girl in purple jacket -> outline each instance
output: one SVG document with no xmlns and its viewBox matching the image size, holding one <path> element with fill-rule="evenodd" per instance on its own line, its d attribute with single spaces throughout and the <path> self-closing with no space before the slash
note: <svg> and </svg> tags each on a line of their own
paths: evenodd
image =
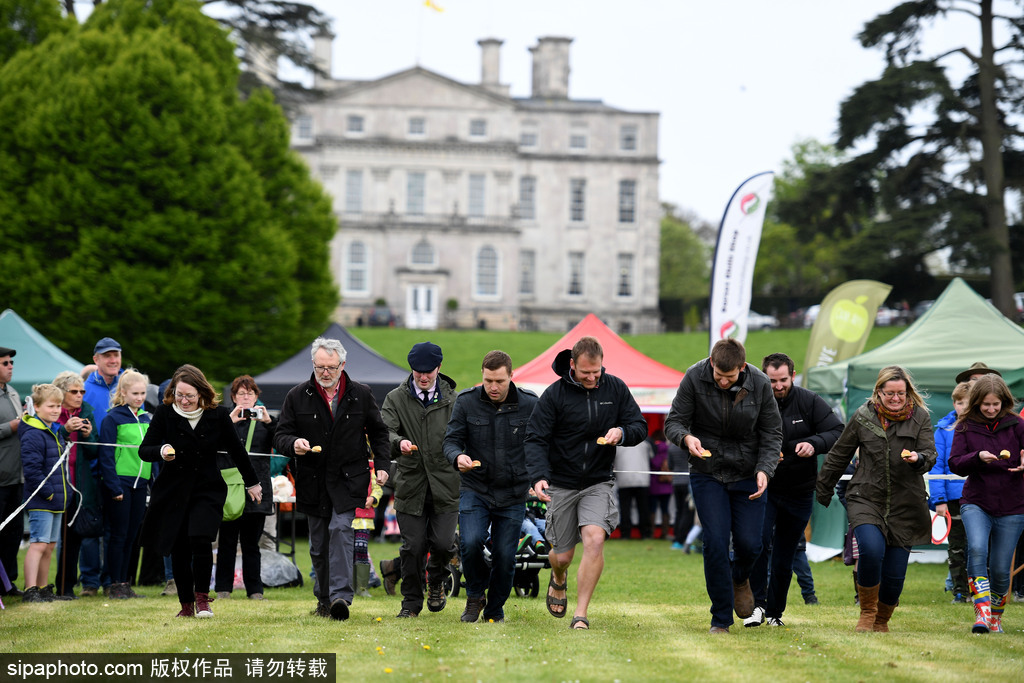
<svg viewBox="0 0 1024 683">
<path fill-rule="evenodd" d="M 975 633 L 1002 632 L 1001 619 L 1010 585 L 1010 567 L 1015 547 L 1024 527 L 1024 470 L 1024 422 L 1013 410 L 1013 396 L 1000 375 L 988 374 L 973 382 L 966 410 L 958 418 L 950 451 L 949 466 L 952 472 L 967 477 L 961 496 L 961 513 L 967 537 L 969 584 L 977 618 L 971 630 Z"/>
</svg>

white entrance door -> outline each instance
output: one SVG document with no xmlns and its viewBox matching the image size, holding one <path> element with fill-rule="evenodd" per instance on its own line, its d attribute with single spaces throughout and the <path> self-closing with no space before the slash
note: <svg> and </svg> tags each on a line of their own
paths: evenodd
<svg viewBox="0 0 1024 683">
<path fill-rule="evenodd" d="M 438 321 L 437 287 L 433 285 L 414 284 L 407 287 L 407 300 L 405 322 L 405 327 L 413 329 L 436 329 Z"/>
</svg>

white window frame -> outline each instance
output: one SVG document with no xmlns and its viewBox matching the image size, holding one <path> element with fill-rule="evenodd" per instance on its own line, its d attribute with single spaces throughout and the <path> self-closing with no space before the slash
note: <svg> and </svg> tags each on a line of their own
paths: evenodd
<svg viewBox="0 0 1024 683">
<path fill-rule="evenodd" d="M 618 184 L 619 186 L 618 201 L 618 222 L 624 224 L 633 224 L 637 222 L 637 181 L 634 179 L 620 179 Z"/>
<path fill-rule="evenodd" d="M 474 298 L 480 300 L 498 300 L 500 293 L 500 259 L 497 249 L 489 245 L 484 245 L 478 249 L 474 261 Z"/>
<path fill-rule="evenodd" d="M 584 223 L 586 219 L 586 178 L 570 178 L 569 219 L 571 223 Z"/>
<path fill-rule="evenodd" d="M 487 119 L 476 118 L 469 121 L 469 138 L 481 139 L 487 137 Z"/>
<path fill-rule="evenodd" d="M 519 263 L 520 265 L 519 294 L 525 296 L 533 296 L 536 291 L 536 252 L 533 250 L 521 250 Z"/>
<path fill-rule="evenodd" d="M 584 296 L 585 290 L 585 256 L 584 252 L 569 252 L 568 257 L 568 264 L 567 295 L 571 297 L 580 297 Z"/>
<path fill-rule="evenodd" d="M 346 133 L 352 135 L 362 135 L 365 131 L 365 117 L 357 114 L 349 114 L 346 118 Z"/>
<path fill-rule="evenodd" d="M 356 214 L 362 213 L 363 209 L 363 170 L 350 169 L 346 171 L 345 182 L 345 188 L 344 209 L 345 213 Z"/>
<path fill-rule="evenodd" d="M 426 173 L 421 171 L 410 171 L 407 173 L 406 194 L 406 214 L 413 216 L 421 216 L 425 214 L 426 200 L 425 194 L 426 190 Z"/>
<path fill-rule="evenodd" d="M 308 114 L 301 114 L 296 119 L 295 130 L 296 140 L 310 141 L 314 139 L 314 124 L 313 117 Z"/>
<path fill-rule="evenodd" d="M 432 267 L 437 265 L 437 251 L 431 243 L 426 240 L 421 240 L 412 247 L 409 254 L 410 264 L 414 266 L 425 267 Z"/>
<path fill-rule="evenodd" d="M 468 217 L 483 218 L 486 214 L 486 174 L 480 173 L 472 173 L 468 175 L 468 190 L 467 213 Z"/>
<path fill-rule="evenodd" d="M 345 257 L 344 294 L 351 296 L 368 296 L 370 292 L 370 253 L 369 248 L 363 241 L 354 241 L 347 244 Z M 353 279 L 362 277 L 363 288 L 353 287 Z"/>
<path fill-rule="evenodd" d="M 410 138 L 422 138 L 426 136 L 426 118 L 422 116 L 413 116 L 408 119 L 408 126 L 407 133 Z"/>
<path fill-rule="evenodd" d="M 633 152 L 638 150 L 639 146 L 639 127 L 635 124 L 624 124 L 620 126 L 619 143 L 619 147 L 621 151 L 628 151 Z"/>
<path fill-rule="evenodd" d="M 633 298 L 635 294 L 635 258 L 633 253 L 618 253 L 616 262 L 617 268 L 615 283 L 615 296 L 618 298 Z"/>
<path fill-rule="evenodd" d="M 525 220 L 536 220 L 537 210 L 537 180 L 536 176 L 525 175 L 520 177 L 519 185 L 518 212 L 518 218 Z"/>
</svg>

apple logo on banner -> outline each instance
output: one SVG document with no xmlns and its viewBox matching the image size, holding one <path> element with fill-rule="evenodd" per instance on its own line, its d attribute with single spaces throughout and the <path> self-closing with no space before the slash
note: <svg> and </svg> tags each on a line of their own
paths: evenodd
<svg viewBox="0 0 1024 683">
<path fill-rule="evenodd" d="M 755 193 L 750 193 L 743 197 L 740 202 L 740 210 L 744 215 L 748 215 L 753 212 L 756 211 L 760 203 L 760 197 Z"/>
<path fill-rule="evenodd" d="M 739 332 L 739 327 L 736 322 L 730 320 L 723 324 L 720 329 L 720 339 L 733 338 L 737 336 Z"/>
<path fill-rule="evenodd" d="M 868 328 L 869 322 L 868 310 L 862 305 L 869 297 L 861 295 L 854 301 L 847 299 L 838 300 L 833 306 L 829 316 L 829 325 L 832 332 L 838 339 L 847 342 L 856 342 L 864 335 Z"/>
</svg>

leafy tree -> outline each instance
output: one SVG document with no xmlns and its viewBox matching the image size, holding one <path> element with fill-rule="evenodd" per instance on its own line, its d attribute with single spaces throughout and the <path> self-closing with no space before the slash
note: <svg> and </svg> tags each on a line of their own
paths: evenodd
<svg viewBox="0 0 1024 683">
<path fill-rule="evenodd" d="M 0 174 L 0 234 L 5 245 L 5 288 L 12 306 L 53 341 L 81 358 L 99 336 L 112 335 L 125 344 L 127 360 L 162 378 L 182 362 L 192 362 L 218 378 L 260 371 L 301 346 L 324 326 L 337 298 L 328 269 L 327 243 L 335 230 L 329 202 L 287 146 L 287 122 L 266 93 L 239 100 L 237 60 L 222 28 L 202 14 L 197 3 L 180 0 L 111 0 L 65 37 L 52 36 L 34 48 L 24 49 L 0 69 Z"/>
<path fill-rule="evenodd" d="M 662 299 L 688 299 L 705 298 L 709 295 L 711 247 L 697 235 L 697 231 L 714 232 L 712 227 L 703 223 L 693 214 L 680 213 L 676 206 L 663 202 L 663 216 L 661 222 L 660 269 L 659 294 Z"/>
<path fill-rule="evenodd" d="M 0 65 L 8 61 L 18 50 L 38 44 L 53 32 L 63 32 L 69 30 L 74 24 L 62 17 L 59 6 L 56 2 L 36 0 L 0 0 Z"/>
<path fill-rule="evenodd" d="M 993 301 L 1005 314 L 1013 315 L 1013 272 L 1005 203 L 1007 187 L 1020 188 L 1024 177 L 1021 120 L 1023 90 L 1020 78 L 1024 21 L 1020 0 L 917 0 L 904 2 L 867 23 L 859 38 L 863 46 L 884 48 L 886 67 L 879 79 L 860 85 L 840 108 L 838 145 L 840 149 L 868 148 L 843 164 L 838 174 L 846 178 L 846 197 L 876 210 L 881 218 L 852 236 L 844 257 L 849 261 L 869 260 L 894 288 L 894 295 L 924 273 L 923 256 L 929 252 L 949 245 L 957 265 L 989 267 Z M 931 57 L 922 56 L 921 37 L 933 23 L 952 15 L 966 16 L 978 24 L 979 43 L 965 44 Z M 962 66 L 967 76 L 954 83 L 949 75 Z"/>
</svg>

